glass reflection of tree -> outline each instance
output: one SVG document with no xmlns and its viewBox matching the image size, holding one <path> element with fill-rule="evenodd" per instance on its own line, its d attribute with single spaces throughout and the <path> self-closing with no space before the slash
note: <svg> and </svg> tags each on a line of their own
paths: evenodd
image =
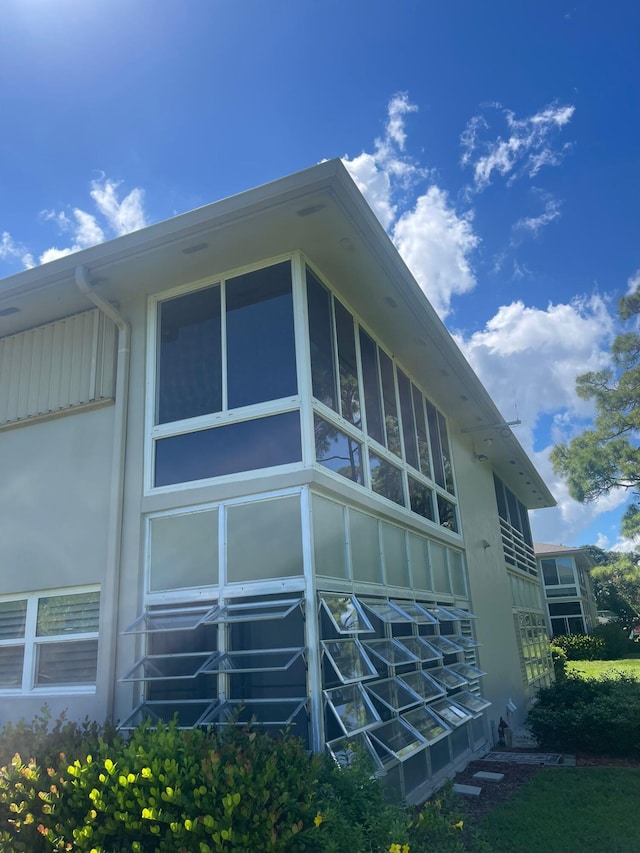
<svg viewBox="0 0 640 853">
<path fill-rule="evenodd" d="M 314 426 L 316 457 L 318 461 L 346 478 L 358 483 L 362 482 L 360 455 L 360 444 L 347 436 L 330 423 L 316 416 L 314 420 Z M 342 461 L 345 465 L 339 465 Z"/>
<path fill-rule="evenodd" d="M 344 418 L 355 426 L 361 427 L 360 399 L 357 376 L 350 371 L 345 363 L 341 361 L 340 368 L 340 382 L 342 413 Z"/>
<path fill-rule="evenodd" d="M 371 482 L 373 491 L 384 496 L 398 504 L 404 505 L 404 500 L 401 476 L 401 472 L 392 465 L 387 463 L 371 454 Z"/>
</svg>

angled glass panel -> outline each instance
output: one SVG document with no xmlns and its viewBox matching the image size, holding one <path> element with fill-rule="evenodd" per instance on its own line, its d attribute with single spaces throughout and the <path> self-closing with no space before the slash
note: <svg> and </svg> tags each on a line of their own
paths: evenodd
<svg viewBox="0 0 640 853">
<path fill-rule="evenodd" d="M 356 639 L 345 639 L 341 640 L 322 641 L 322 646 L 336 673 L 342 682 L 346 684 L 378 676 L 377 671 L 366 654 L 360 642 Z"/>
<path fill-rule="evenodd" d="M 455 694 L 455 702 L 470 711 L 476 714 L 481 712 L 492 704 L 484 698 L 472 693 L 468 691 L 464 691 Z"/>
<path fill-rule="evenodd" d="M 360 684 L 352 684 L 324 691 L 325 698 L 336 716 L 345 733 L 349 735 L 364 730 L 381 721 L 380 717 Z"/>
<path fill-rule="evenodd" d="M 486 673 L 477 667 L 462 661 L 461 663 L 451 664 L 447 667 L 460 674 L 464 679 L 471 680 L 477 679 L 486 674 Z"/>
<path fill-rule="evenodd" d="M 364 640 L 363 643 L 367 651 L 372 653 L 386 664 L 392 666 L 414 663 L 418 662 L 418 657 L 412 653 L 404 646 L 394 639 L 377 639 L 375 640 Z"/>
<path fill-rule="evenodd" d="M 463 651 L 463 648 L 451 639 L 443 636 L 433 636 L 429 638 L 429 642 L 433 647 L 442 652 L 443 655 L 450 655 L 459 653 Z"/>
<path fill-rule="evenodd" d="M 439 683 L 448 689 L 451 690 L 467 685 L 467 681 L 463 676 L 447 667 L 437 667 L 428 670 L 428 674 Z"/>
<path fill-rule="evenodd" d="M 320 600 L 336 631 L 341 634 L 362 633 L 374 633 L 374 629 L 355 596 L 328 595 L 324 594 L 320 596 Z"/>
<path fill-rule="evenodd" d="M 457 618 L 462 620 L 471 619 L 475 619 L 477 618 L 474 614 L 470 612 L 457 607 L 451 606 L 447 606 L 446 610 Z"/>
<path fill-rule="evenodd" d="M 369 694 L 384 704 L 390 710 L 398 712 L 417 704 L 422 701 L 421 696 L 413 691 L 407 684 L 402 682 L 399 678 L 392 678 L 376 682 L 368 683 L 365 687 Z"/>
<path fill-rule="evenodd" d="M 295 722 L 296 718 L 306 707 L 307 701 L 306 697 L 296 697 L 294 698 L 260 699 L 236 699 L 227 701 L 225 707 L 225 713 L 229 713 L 233 721 L 243 725 L 250 723 L 256 725 L 287 726 Z"/>
<path fill-rule="evenodd" d="M 375 772 L 381 772 L 383 769 L 383 765 L 365 732 L 361 732 L 355 735 L 338 738 L 326 743 L 326 748 L 336 763 L 341 767 L 352 767 L 360 757 L 364 757 L 365 761 L 371 760 Z"/>
<path fill-rule="evenodd" d="M 430 701 L 435 698 L 441 697 L 446 695 L 446 691 L 444 687 L 433 679 L 424 671 L 417 671 L 403 674 L 399 677 L 410 689 L 420 696 L 423 701 Z"/>
<path fill-rule="evenodd" d="M 432 703 L 429 707 L 441 717 L 450 725 L 455 728 L 459 727 L 473 718 L 473 715 L 468 710 L 457 705 L 449 699 L 441 699 Z"/>
<path fill-rule="evenodd" d="M 277 619 L 283 619 L 302 603 L 302 598 L 290 599 L 267 601 L 253 601 L 249 602 L 239 601 L 230 602 L 215 609 L 202 621 L 207 624 L 229 623 Z"/>
<path fill-rule="evenodd" d="M 390 602 L 410 619 L 417 624 L 437 624 L 438 620 L 428 609 L 415 602 L 394 601 Z"/>
<path fill-rule="evenodd" d="M 303 654 L 303 649 L 300 647 L 286 649 L 270 650 L 246 650 L 229 652 L 223 655 L 220 666 L 221 671 L 232 673 L 266 672 L 285 671 L 291 667 Z M 216 671 L 203 668 L 203 672 Z"/>
<path fill-rule="evenodd" d="M 471 650 L 479 647 L 481 645 L 475 639 L 461 635 L 452 635 L 449 639 L 454 642 L 458 645 L 464 650 Z"/>
<path fill-rule="evenodd" d="M 388 752 L 400 761 L 404 761 L 426 746 L 426 741 L 422 735 L 398 718 L 394 718 L 373 730 L 368 734 L 385 748 Z"/>
<path fill-rule="evenodd" d="M 446 622 L 459 621 L 461 617 L 455 614 L 452 607 L 434 606 L 429 608 L 429 612 L 436 617 L 439 622 Z"/>
<path fill-rule="evenodd" d="M 402 715 L 401 719 L 407 723 L 424 738 L 427 743 L 431 744 L 436 742 L 444 737 L 451 732 L 451 728 L 435 714 L 429 708 L 421 707 L 409 711 Z"/>
<path fill-rule="evenodd" d="M 120 680 L 124 682 L 134 681 L 175 680 L 193 679 L 198 675 L 203 664 L 211 658 L 211 652 L 200 652 L 183 654 L 146 655 L 136 662 L 133 668 L 124 676 Z"/>
<path fill-rule="evenodd" d="M 125 634 L 145 634 L 157 632 L 194 630 L 219 608 L 215 606 L 178 607 L 162 607 L 149 610 L 139 617 L 122 632 Z"/>
<path fill-rule="evenodd" d="M 430 662 L 443 659 L 443 653 L 423 638 L 411 636 L 412 637 L 399 637 L 395 639 L 412 654 L 416 656 L 421 662 Z"/>
<path fill-rule="evenodd" d="M 359 600 L 369 612 L 373 614 L 379 619 L 386 624 L 391 623 L 408 623 L 413 622 L 412 617 L 389 601 L 370 599 L 362 599 L 360 596 Z"/>
<path fill-rule="evenodd" d="M 204 700 L 196 699 L 189 700 L 146 700 L 139 704 L 119 727 L 120 731 L 133 729 L 149 719 L 153 725 L 161 721 L 170 722 L 176 714 L 179 728 L 193 728 L 205 713 L 219 704 L 218 700 L 213 701 L 209 699 Z"/>
</svg>

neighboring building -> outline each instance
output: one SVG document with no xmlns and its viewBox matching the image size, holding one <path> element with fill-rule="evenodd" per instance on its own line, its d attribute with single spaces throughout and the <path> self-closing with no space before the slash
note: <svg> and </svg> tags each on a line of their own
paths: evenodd
<svg viewBox="0 0 640 853">
<path fill-rule="evenodd" d="M 145 719 L 178 716 L 182 727 L 223 723 L 235 715 L 279 729 L 289 724 L 314 749 L 343 753 L 358 740 L 406 797 L 417 797 L 494 742 L 500 716 L 520 724 L 537 686 L 548 682 L 552 670 L 527 510 L 554 505 L 552 496 L 420 289 L 341 163 L 333 161 L 4 280 L 0 289 L 0 566 L 0 722 L 35 714 L 44 703 L 77 717 L 114 718 L 126 729 Z"/>
<path fill-rule="evenodd" d="M 535 548 L 536 557 L 543 582 L 551 636 L 590 633 L 598 622 L 595 600 L 590 572 L 594 564 L 587 550 L 583 548 L 572 548 L 560 545 L 536 543 Z"/>
</svg>

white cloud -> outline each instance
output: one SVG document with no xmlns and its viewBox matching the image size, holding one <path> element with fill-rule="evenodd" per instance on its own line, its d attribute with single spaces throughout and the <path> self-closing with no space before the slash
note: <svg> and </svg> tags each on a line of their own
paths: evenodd
<svg viewBox="0 0 640 853">
<path fill-rule="evenodd" d="M 550 105 L 525 119 L 517 119 L 512 111 L 503 108 L 498 103 L 490 106 L 499 111 L 506 125 L 506 135 L 485 139 L 491 125 L 483 115 L 473 116 L 461 136 L 462 153 L 461 164 L 473 168 L 474 190 L 482 191 L 490 184 L 494 175 L 509 176 L 510 181 L 523 174 L 533 178 L 543 166 L 554 166 L 560 163 L 569 146 L 566 144 L 556 149 L 553 144 L 553 136 L 569 123 L 575 110 L 573 106 Z"/>
<path fill-rule="evenodd" d="M 34 261 L 32 256 L 25 247 L 20 244 L 16 243 L 9 232 L 5 231 L 0 236 L 0 260 L 5 261 L 19 260 L 25 268 L 30 268 L 34 266 Z"/>
<path fill-rule="evenodd" d="M 104 176 L 91 182 L 90 195 L 97 209 L 97 215 L 80 208 L 73 208 L 70 215 L 65 211 L 44 210 L 41 215 L 44 220 L 55 224 L 59 231 L 70 235 L 70 244 L 62 248 L 50 247 L 39 255 L 39 263 L 45 263 L 100 243 L 112 236 L 119 236 L 144 227 L 147 223 L 143 205 L 144 193 L 140 188 L 135 188 L 120 200 L 117 192 L 120 182 L 114 181 Z M 100 218 L 104 221 L 101 225 Z"/>
<path fill-rule="evenodd" d="M 404 92 L 393 96 L 388 105 L 384 137 L 375 140 L 372 152 L 364 152 L 352 159 L 346 157 L 342 160 L 355 182 L 394 241 L 400 253 L 436 310 L 444 318 L 449 312 L 453 294 L 468 292 L 476 285 L 470 258 L 480 242 L 473 230 L 471 212 L 457 213 L 446 192 L 433 183 L 408 201 L 407 193 L 421 182 L 429 183 L 429 171 L 417 165 L 405 152 L 407 136 L 405 122 L 406 116 L 417 109 Z"/>
<path fill-rule="evenodd" d="M 518 220 L 514 225 L 514 229 L 530 232 L 535 237 L 539 236 L 540 230 L 561 216 L 560 203 L 552 198 L 547 198 L 543 213 L 534 217 L 524 217 Z"/>
<path fill-rule="evenodd" d="M 640 286 L 640 268 L 627 280 L 627 295 L 633 294 Z"/>
</svg>

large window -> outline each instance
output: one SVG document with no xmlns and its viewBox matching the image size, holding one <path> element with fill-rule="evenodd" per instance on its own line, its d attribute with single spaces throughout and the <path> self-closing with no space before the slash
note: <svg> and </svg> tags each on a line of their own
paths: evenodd
<svg viewBox="0 0 640 853">
<path fill-rule="evenodd" d="M 459 530 L 451 450 L 445 418 L 395 362 L 356 321 L 344 305 L 339 301 L 308 267 L 306 272 L 312 385 L 315 407 L 316 461 L 337 474 L 369 488 L 377 494 L 455 532 Z"/>
<path fill-rule="evenodd" d="M 154 414 L 153 486 L 159 487 L 302 461 L 298 402 L 290 402 L 297 392 L 291 263 L 287 261 L 219 281 L 203 288 L 160 301 L 157 308 L 156 387 Z"/>
<path fill-rule="evenodd" d="M 97 670 L 99 591 L 93 589 L 81 591 L 31 594 L 25 596 L 0 599 L 0 691 L 28 693 L 35 690 L 64 691 L 84 691 L 95 687 Z"/>
</svg>

